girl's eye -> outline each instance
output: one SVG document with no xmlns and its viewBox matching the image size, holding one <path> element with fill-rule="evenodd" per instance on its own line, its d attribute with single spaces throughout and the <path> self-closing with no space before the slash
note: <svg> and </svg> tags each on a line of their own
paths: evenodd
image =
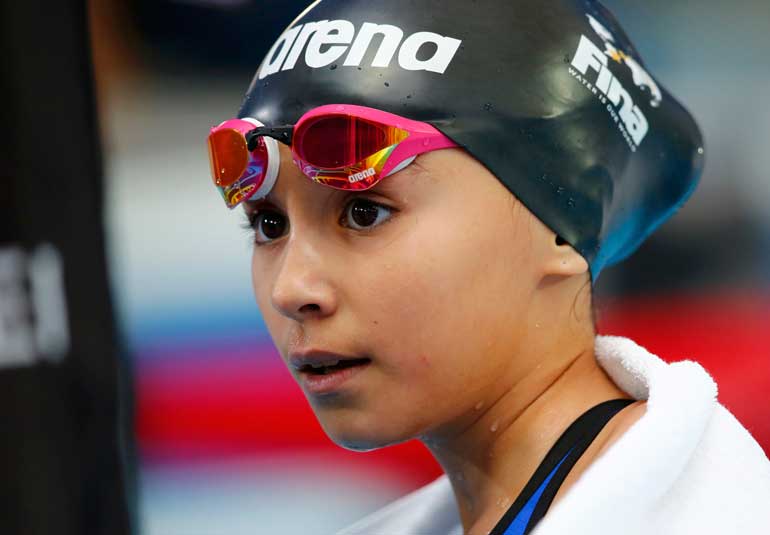
<svg viewBox="0 0 770 535">
<path fill-rule="evenodd" d="M 261 210 L 250 216 L 250 224 L 255 233 L 255 240 L 257 244 L 264 244 L 281 237 L 286 231 L 288 225 L 285 216 L 277 212 L 269 210 Z"/>
<path fill-rule="evenodd" d="M 380 224 L 388 219 L 392 215 L 392 210 L 387 207 L 364 198 L 356 198 L 348 204 L 342 219 L 344 225 L 357 230 L 363 230 Z"/>
</svg>

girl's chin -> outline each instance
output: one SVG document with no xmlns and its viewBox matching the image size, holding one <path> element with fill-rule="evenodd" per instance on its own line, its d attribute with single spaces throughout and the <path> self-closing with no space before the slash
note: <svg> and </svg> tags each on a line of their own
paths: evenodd
<svg viewBox="0 0 770 535">
<path fill-rule="evenodd" d="M 401 436 L 397 437 L 383 435 L 382 433 L 374 434 L 342 432 L 334 432 L 334 430 L 325 430 L 328 437 L 337 445 L 348 450 L 360 452 L 366 452 L 402 443 L 415 437 L 405 437 Z"/>
<path fill-rule="evenodd" d="M 400 418 L 392 410 L 378 406 L 373 409 L 364 401 L 360 403 L 341 403 L 336 406 L 330 403 L 324 405 L 316 404 L 312 405 L 316 418 L 326 435 L 338 446 L 348 450 L 365 452 L 403 443 L 413 439 L 426 429 L 416 424 L 413 414 L 403 413 Z"/>
</svg>

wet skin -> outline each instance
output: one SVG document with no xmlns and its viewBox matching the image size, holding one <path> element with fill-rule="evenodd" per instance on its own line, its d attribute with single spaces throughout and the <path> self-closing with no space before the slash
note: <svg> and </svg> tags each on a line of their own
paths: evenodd
<svg viewBox="0 0 770 535">
<path fill-rule="evenodd" d="M 292 164 L 289 149 L 281 144 L 281 168 L 277 184 L 266 200 L 247 203 L 246 209 L 255 229 L 252 275 L 255 296 L 276 347 L 287 364 L 291 353 L 314 349 L 372 361 L 331 394 L 305 394 L 323 428 L 333 441 L 348 449 L 369 450 L 417 438 L 427 446 L 450 477 L 466 534 L 488 533 L 517 496 L 549 448 L 572 421 L 589 408 L 608 399 L 629 398 L 600 368 L 593 354 L 594 327 L 591 318 L 588 264 L 569 244 L 558 245 L 555 234 L 530 213 L 486 168 L 460 149 L 445 149 L 420 155 L 415 162 L 364 193 L 341 192 L 311 182 Z M 555 505 L 588 465 L 645 412 L 643 400 L 624 409 L 607 425 L 571 472 L 557 495 Z"/>
</svg>

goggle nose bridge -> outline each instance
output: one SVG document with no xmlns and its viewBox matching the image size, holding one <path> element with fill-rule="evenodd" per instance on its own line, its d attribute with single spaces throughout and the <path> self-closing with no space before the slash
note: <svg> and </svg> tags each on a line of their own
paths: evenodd
<svg viewBox="0 0 770 535">
<path fill-rule="evenodd" d="M 258 127 L 252 130 L 248 131 L 245 135 L 248 150 L 252 151 L 257 147 L 258 139 L 259 137 L 266 136 L 277 140 L 289 146 L 290 146 L 293 138 L 294 125 L 285 125 L 287 126 L 270 127 L 264 126 Z"/>
</svg>

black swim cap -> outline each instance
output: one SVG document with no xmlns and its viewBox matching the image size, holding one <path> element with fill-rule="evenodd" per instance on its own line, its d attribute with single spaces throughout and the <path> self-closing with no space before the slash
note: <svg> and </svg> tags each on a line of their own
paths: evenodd
<svg viewBox="0 0 770 535">
<path fill-rule="evenodd" d="M 602 269 L 627 257 L 687 200 L 698 182 L 703 162 L 702 136 L 692 117 L 645 69 L 642 60 L 613 16 L 598 2 L 587 0 L 324 0 L 313 3 L 280 36 L 259 67 L 240 110 L 239 117 L 253 117 L 269 125 L 294 124 L 303 113 L 319 105 L 336 103 L 366 105 L 432 124 L 478 159 L 542 222 L 572 245 L 589 263 L 594 283 Z"/>
</svg>

